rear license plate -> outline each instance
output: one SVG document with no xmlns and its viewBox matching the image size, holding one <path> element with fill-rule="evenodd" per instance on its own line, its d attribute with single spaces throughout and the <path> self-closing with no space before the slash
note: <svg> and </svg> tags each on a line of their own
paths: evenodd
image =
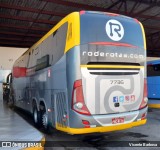
<svg viewBox="0 0 160 150">
<path fill-rule="evenodd" d="M 124 118 L 122 117 L 118 117 L 120 118 L 113 118 L 112 120 L 112 124 L 115 124 L 124 123 Z"/>
</svg>

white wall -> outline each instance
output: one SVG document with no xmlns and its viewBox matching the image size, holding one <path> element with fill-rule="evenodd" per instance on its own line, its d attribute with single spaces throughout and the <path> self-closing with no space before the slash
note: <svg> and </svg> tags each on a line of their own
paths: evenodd
<svg viewBox="0 0 160 150">
<path fill-rule="evenodd" d="M 17 58 L 23 54 L 28 48 L 14 48 L 4 47 L 0 47 L 0 70 L 11 70 L 11 69 L 13 65 L 13 64 Z"/>
<path fill-rule="evenodd" d="M 14 48 L 4 47 L 0 47 L 0 101 L 1 100 L 3 99 L 2 96 L 3 98 L 2 93 L 3 93 L 2 88 L 2 84 L 1 82 L 5 82 L 6 77 L 12 68 L 13 64 L 17 58 L 21 56 L 28 48 Z"/>
</svg>

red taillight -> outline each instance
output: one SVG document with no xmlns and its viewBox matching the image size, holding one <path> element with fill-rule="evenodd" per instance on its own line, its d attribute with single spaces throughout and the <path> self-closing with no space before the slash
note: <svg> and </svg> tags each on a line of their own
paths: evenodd
<svg viewBox="0 0 160 150">
<path fill-rule="evenodd" d="M 82 120 L 82 122 L 85 128 L 90 128 L 90 122 L 86 120 Z"/>
<path fill-rule="evenodd" d="M 90 113 L 88 109 L 85 104 L 84 99 L 82 87 L 82 80 L 78 80 L 74 82 L 74 84 L 72 94 L 72 109 L 81 114 L 88 115 L 90 115 Z"/>
<path fill-rule="evenodd" d="M 147 95 L 148 97 L 147 86 L 147 82 L 145 78 L 144 81 L 144 89 L 142 102 L 139 109 L 141 109 L 145 107 L 146 107 L 148 100 Z"/>
</svg>

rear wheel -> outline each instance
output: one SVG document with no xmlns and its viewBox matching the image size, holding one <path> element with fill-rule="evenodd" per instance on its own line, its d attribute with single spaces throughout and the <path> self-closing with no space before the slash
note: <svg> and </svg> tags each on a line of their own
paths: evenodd
<svg viewBox="0 0 160 150">
<path fill-rule="evenodd" d="M 14 108 L 15 104 L 14 97 L 11 93 L 9 96 L 9 100 L 7 104 L 10 106 L 8 107 Z"/>
<path fill-rule="evenodd" d="M 48 128 L 48 116 L 45 110 L 44 112 L 43 110 L 42 115 L 42 125 L 45 130 Z"/>
<path fill-rule="evenodd" d="M 34 106 L 33 111 L 33 115 L 34 123 L 36 127 L 40 127 L 40 113 L 37 108 L 38 107 Z"/>
<path fill-rule="evenodd" d="M 46 109 L 44 105 L 41 105 L 41 125 L 45 131 L 45 132 L 50 133 L 51 133 L 52 130 L 50 129 L 52 129 L 49 124 L 48 121 L 49 123 L 48 119 L 48 115 Z"/>
</svg>

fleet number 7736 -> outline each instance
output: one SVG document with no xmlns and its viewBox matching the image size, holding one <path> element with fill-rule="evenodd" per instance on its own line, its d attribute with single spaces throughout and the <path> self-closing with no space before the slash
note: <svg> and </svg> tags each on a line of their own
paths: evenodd
<svg viewBox="0 0 160 150">
<path fill-rule="evenodd" d="M 110 80 L 110 84 L 112 84 L 116 85 L 117 83 L 117 85 L 124 84 L 124 80 Z"/>
</svg>

